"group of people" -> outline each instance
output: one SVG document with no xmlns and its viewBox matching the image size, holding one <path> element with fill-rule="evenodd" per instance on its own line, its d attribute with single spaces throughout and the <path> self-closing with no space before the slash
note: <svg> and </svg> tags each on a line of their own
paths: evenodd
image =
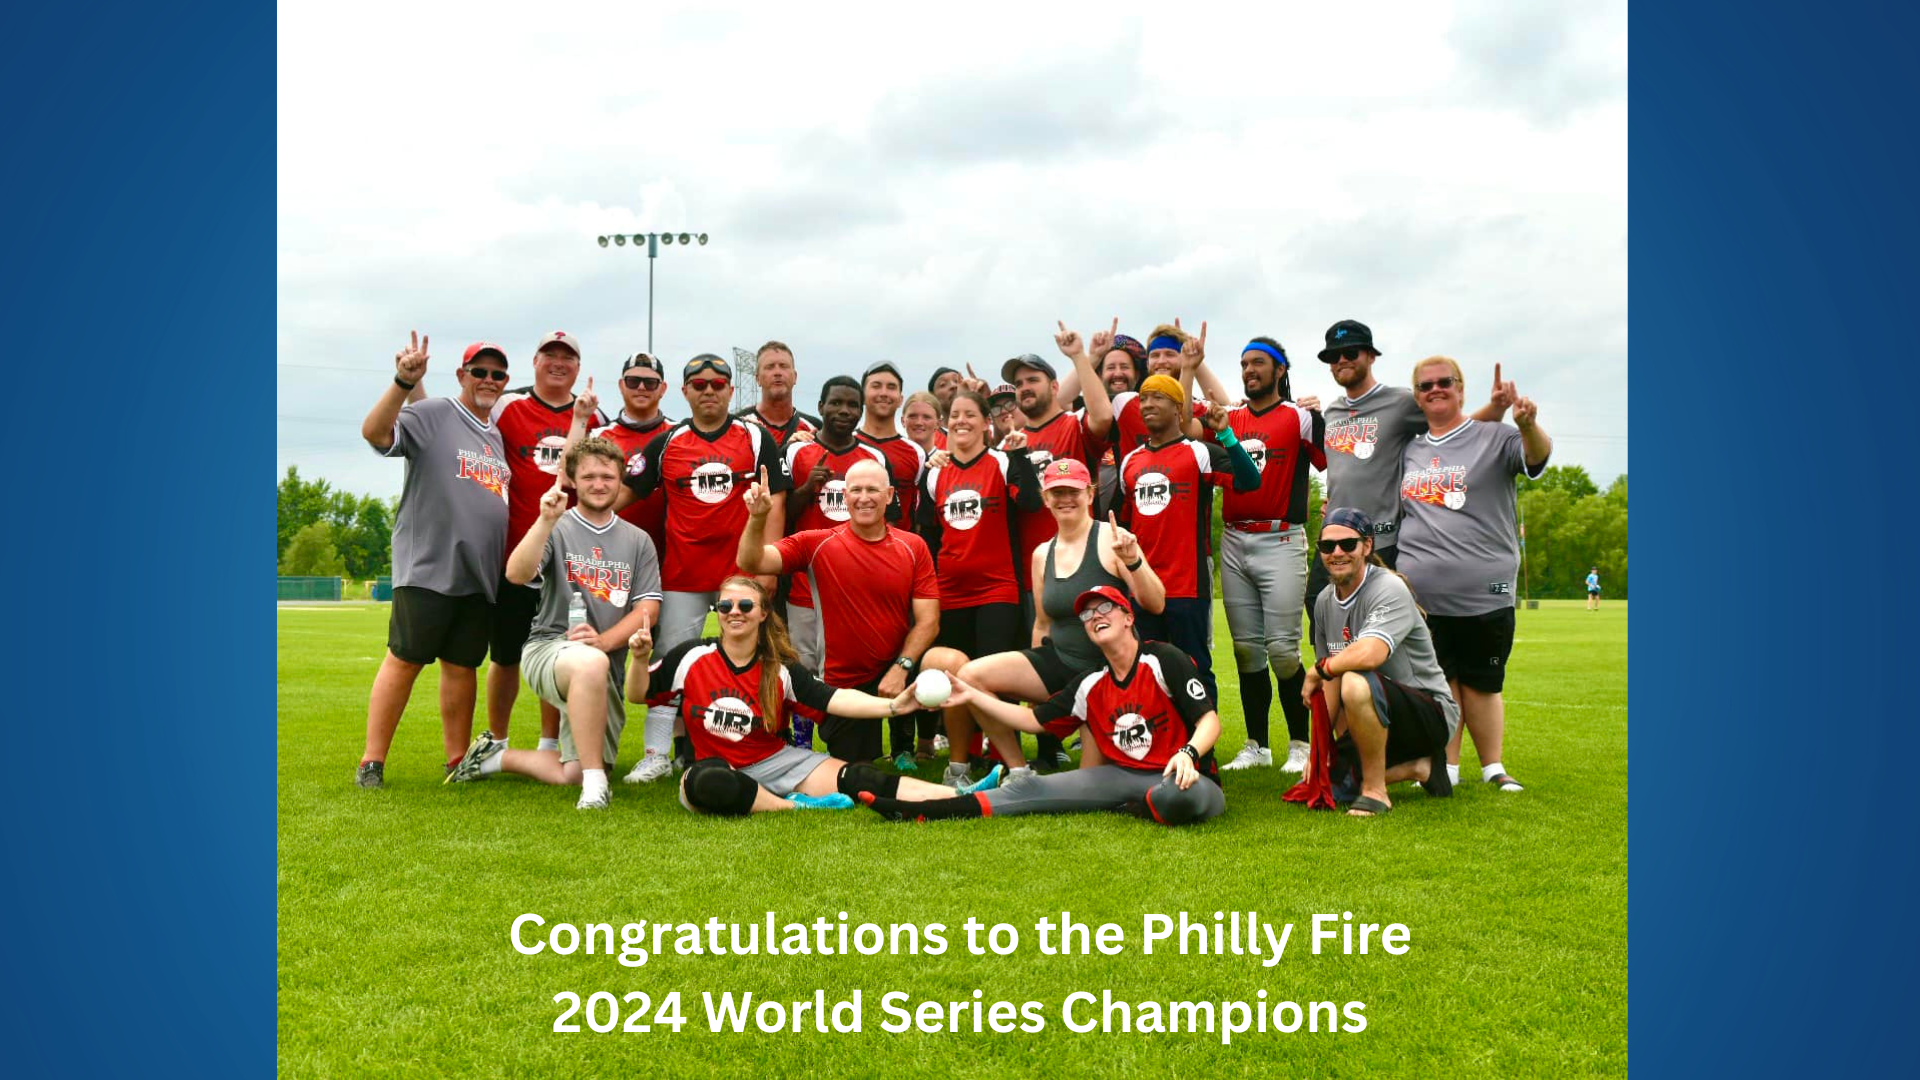
<svg viewBox="0 0 1920 1080">
<path fill-rule="evenodd" d="M 1058 363 L 1029 352 L 1004 362 L 994 388 L 971 369 L 941 368 L 911 396 L 891 361 L 823 381 L 816 417 L 796 408 L 794 350 L 772 340 L 756 356 L 759 404 L 733 412 L 734 368 L 716 354 L 695 355 L 679 372 L 687 419 L 662 416 L 668 369 L 646 352 L 621 364 L 618 415 L 603 414 L 574 337 L 555 331 L 535 348 L 531 384 L 510 392 L 506 350 L 478 342 L 463 353 L 457 398 L 423 396 L 429 341 L 417 336 L 396 354 L 396 375 L 362 426 L 375 450 L 408 460 L 396 531 L 388 651 L 373 685 L 358 784 L 378 788 L 397 722 L 421 668 L 438 661 L 448 781 L 510 772 L 581 789 L 580 808 L 606 807 L 628 703 L 649 705 L 631 783 L 678 775 L 682 804 L 715 815 L 866 805 L 895 820 L 1116 809 L 1175 824 L 1224 812 L 1218 771 L 1273 766 L 1269 719 L 1277 692 L 1288 735 L 1282 771 L 1309 769 L 1309 705 L 1323 703 L 1342 753 L 1326 757 L 1357 817 L 1390 811 L 1387 784 L 1408 779 L 1450 794 L 1463 732 L 1472 734 L 1487 783 L 1520 791 L 1502 763 L 1502 685 L 1513 638 L 1517 475 L 1540 475 L 1552 447 L 1530 402 L 1495 370 L 1487 403 L 1467 414 L 1465 374 L 1445 356 L 1419 361 L 1407 389 L 1374 380 L 1379 351 L 1365 324 L 1336 322 L 1318 356 L 1344 394 L 1328 403 L 1293 395 L 1290 357 L 1275 338 L 1253 337 L 1239 353 L 1241 393 L 1232 395 L 1207 365 L 1207 325 L 1189 333 L 1177 319 L 1136 340 L 1114 323 L 1087 338 L 1057 323 Z M 1211 565 L 1217 559 L 1247 733 L 1237 756 L 1218 766 Z M 521 671 L 541 702 L 541 740 L 532 751 L 506 746 Z M 1326 512 L 1314 559 L 1307 533 L 1309 468 L 1326 471 Z M 487 727 L 472 734 L 479 662 L 489 657 Z M 911 775 L 943 750 L 948 763 L 940 784 Z M 1302 665 L 1301 614 L 1309 615 L 1316 663 Z M 1217 552 L 1210 536 L 1216 487 L 1224 526 Z M 1062 741 L 1078 736 L 1078 767 Z"/>
</svg>

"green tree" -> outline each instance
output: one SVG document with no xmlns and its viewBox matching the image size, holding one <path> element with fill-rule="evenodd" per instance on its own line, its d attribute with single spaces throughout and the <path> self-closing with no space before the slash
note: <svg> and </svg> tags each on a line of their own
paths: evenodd
<svg viewBox="0 0 1920 1080">
<path fill-rule="evenodd" d="M 294 536 L 309 525 L 324 518 L 327 514 L 333 493 L 328 482 L 323 479 L 309 482 L 300 477 L 297 467 L 290 465 L 285 476 L 278 486 L 277 499 L 277 556 L 284 556 Z"/>
<path fill-rule="evenodd" d="M 1598 494 L 1599 489 L 1583 466 L 1573 465 L 1569 466 L 1549 466 L 1539 479 L 1531 479 L 1523 475 L 1518 478 L 1518 490 L 1522 492 L 1533 490 L 1557 490 L 1564 491 L 1576 499 Z"/>
<path fill-rule="evenodd" d="M 316 521 L 296 532 L 279 564 L 279 574 L 285 576 L 345 577 L 346 567 L 335 545 L 331 526 L 326 521 Z"/>
</svg>

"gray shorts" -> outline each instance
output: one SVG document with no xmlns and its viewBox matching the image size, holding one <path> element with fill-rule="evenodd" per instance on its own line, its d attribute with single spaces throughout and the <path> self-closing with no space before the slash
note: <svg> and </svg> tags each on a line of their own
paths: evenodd
<svg viewBox="0 0 1920 1080">
<path fill-rule="evenodd" d="M 830 760 L 829 754 L 793 746 L 786 746 L 764 760 L 737 770 L 753 779 L 764 789 L 777 797 L 784 797 L 795 791 L 804 780 L 824 762 Z"/>
<path fill-rule="evenodd" d="M 1224 794 L 1218 784 L 1202 775 L 1185 792 L 1159 772 L 1106 765 L 1044 775 L 1035 774 L 1010 780 L 983 796 L 993 816 L 1076 813 L 1115 810 L 1131 802 L 1146 801 L 1158 821 L 1174 824 L 1208 820 L 1225 812 Z"/>
<path fill-rule="evenodd" d="M 1300 668 L 1301 623 L 1308 577 L 1308 541 L 1305 527 L 1297 525 L 1283 533 L 1246 533 L 1225 529 L 1221 538 L 1221 593 L 1233 644 L 1237 670 L 1250 673 L 1271 665 L 1284 679 Z"/>
<path fill-rule="evenodd" d="M 556 684 L 555 665 L 564 648 L 573 647 L 590 649 L 594 646 L 558 638 L 545 638 L 527 642 L 522 654 L 521 667 L 529 685 L 542 700 L 556 707 L 560 717 L 559 735 L 562 764 L 578 760 L 578 753 L 573 741 L 567 705 Z M 610 664 L 607 683 L 607 719 L 602 758 L 610 769 L 617 760 L 619 738 L 626 722 L 623 681 Z"/>
</svg>

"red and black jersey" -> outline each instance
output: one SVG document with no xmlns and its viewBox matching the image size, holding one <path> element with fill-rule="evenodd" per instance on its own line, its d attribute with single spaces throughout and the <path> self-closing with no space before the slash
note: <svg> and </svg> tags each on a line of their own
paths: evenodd
<svg viewBox="0 0 1920 1080">
<path fill-rule="evenodd" d="M 878 438 L 856 431 L 855 438 L 879 449 L 887 455 L 894 483 L 900 522 L 911 523 L 916 520 L 916 493 L 925 467 L 926 453 L 918 444 L 900 435 Z"/>
<path fill-rule="evenodd" d="M 666 492 L 665 542 L 662 546 L 662 588 L 670 592 L 710 592 L 737 570 L 735 558 L 748 513 L 742 493 L 765 467 L 773 491 L 784 492 L 791 486 L 772 438 L 759 426 L 730 418 L 714 432 L 701 431 L 689 421 L 678 422 L 648 443 L 636 466 L 630 461 L 625 483 L 642 500 L 659 488 Z"/>
<path fill-rule="evenodd" d="M 1324 440 L 1325 424 L 1323 415 L 1282 400 L 1262 411 L 1245 404 L 1228 412 L 1229 425 L 1261 474 L 1261 486 L 1251 491 L 1228 490 L 1224 495 L 1223 518 L 1228 521 L 1285 521 L 1294 525 L 1307 523 L 1310 464 L 1325 470 Z M 1217 442 L 1217 434 L 1209 428 L 1204 431 L 1207 442 Z"/>
<path fill-rule="evenodd" d="M 1039 503 L 1038 484 L 1026 451 L 1005 452 L 989 449 L 964 462 L 954 457 L 947 466 L 929 469 L 921 485 L 919 502 L 920 532 L 934 552 L 942 610 L 970 608 L 990 603 L 1019 603 L 1019 585 L 1014 569 L 1016 499 L 1021 510 Z"/>
<path fill-rule="evenodd" d="M 831 529 L 849 520 L 845 496 L 846 473 L 859 461 L 875 461 L 892 471 L 886 455 L 878 448 L 856 441 L 844 451 L 834 451 L 816 440 L 789 444 L 785 452 L 786 469 L 796 489 L 807 482 L 815 466 L 824 463 L 829 472 L 829 480 L 802 503 L 790 492 L 786 518 L 788 534 L 819 529 Z M 803 572 L 792 576 L 788 603 L 808 609 L 813 606 L 810 586 Z"/>
<path fill-rule="evenodd" d="M 1039 477 L 1051 462 L 1057 459 L 1072 458 L 1080 460 L 1091 470 L 1098 458 L 1098 442 L 1088 429 L 1082 413 L 1061 412 L 1039 426 L 1023 425 L 1033 476 Z M 1030 564 L 1033 551 L 1057 534 L 1057 522 L 1052 513 L 1040 501 L 1036 490 L 1033 510 L 1024 510 L 1017 516 L 1019 529 L 1015 557 L 1017 579 L 1022 592 L 1030 589 Z"/>
<path fill-rule="evenodd" d="M 1034 717 L 1052 733 L 1063 738 L 1085 725 L 1108 764 L 1135 770 L 1158 772 L 1189 742 L 1200 720 L 1215 708 L 1192 660 L 1179 648 L 1164 642 L 1142 641 L 1132 670 L 1118 677 L 1106 666 L 1078 678 L 1050 699 L 1033 707 Z M 1211 750 L 1197 762 L 1201 773 L 1218 784 L 1218 770 Z"/>
<path fill-rule="evenodd" d="M 647 424 L 636 424 L 623 413 L 613 422 L 592 432 L 593 436 L 609 440 L 619 447 L 625 456 L 627 472 L 632 475 L 647 444 L 673 422 L 659 415 Z M 623 508 L 619 516 L 641 528 L 653 540 L 656 552 L 665 553 L 665 492 L 657 487 L 652 494 Z"/>
<path fill-rule="evenodd" d="M 1148 443 L 1150 436 L 1139 406 L 1139 392 L 1127 391 L 1112 397 L 1113 421 L 1109 436 L 1109 442 L 1115 453 L 1116 458 L 1122 459 L 1133 450 Z M 1197 420 L 1205 415 L 1207 408 L 1196 399 L 1191 406 L 1192 416 Z"/>
<path fill-rule="evenodd" d="M 539 503 L 561 471 L 566 439 L 572 423 L 573 399 L 557 406 L 547 404 L 528 390 L 502 394 L 492 410 L 492 422 L 499 431 L 513 478 L 509 487 L 507 551 L 511 553 L 539 515 Z M 604 418 L 596 417 L 594 426 L 605 423 Z"/>
<path fill-rule="evenodd" d="M 1180 438 L 1161 446 L 1143 446 L 1127 454 L 1120 465 L 1119 516 L 1138 537 L 1143 555 L 1164 584 L 1168 598 L 1209 597 L 1210 575 L 1205 572 L 1203 559 L 1209 548 L 1213 486 L 1234 483 L 1226 453 L 1218 445 Z"/>
<path fill-rule="evenodd" d="M 834 692 L 804 667 L 790 664 L 781 673 L 782 700 L 774 731 L 768 730 L 760 704 L 760 665 L 757 660 L 737 668 L 715 639 L 685 641 L 650 662 L 647 704 L 658 706 L 679 698 L 678 713 L 695 748 L 695 758 L 721 757 L 737 769 L 757 764 L 790 745 L 780 733 L 788 728 L 793 712 L 818 720 L 823 717 Z"/>
<path fill-rule="evenodd" d="M 864 540 L 846 524 L 830 530 L 812 530 L 791 535 L 776 542 L 786 572 L 808 572 L 820 612 L 825 657 L 823 678 L 830 686 L 854 688 L 881 678 L 899 655 L 914 621 L 911 602 L 916 599 L 940 599 L 933 558 L 922 537 L 891 526 L 879 540 Z"/>
<path fill-rule="evenodd" d="M 785 424 L 774 424 L 761 413 L 757 405 L 734 414 L 734 418 L 755 423 L 772 435 L 777 449 L 784 451 L 791 436 L 800 430 L 817 435 L 821 422 L 817 418 L 796 410 Z"/>
</svg>

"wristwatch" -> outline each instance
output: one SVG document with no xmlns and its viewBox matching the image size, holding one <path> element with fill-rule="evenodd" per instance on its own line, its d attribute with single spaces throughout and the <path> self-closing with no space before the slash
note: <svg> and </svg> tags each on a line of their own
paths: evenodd
<svg viewBox="0 0 1920 1080">
<path fill-rule="evenodd" d="M 900 656 L 892 664 L 903 669 L 907 674 L 911 675 L 918 664 L 915 661 L 905 656 Z"/>
</svg>

